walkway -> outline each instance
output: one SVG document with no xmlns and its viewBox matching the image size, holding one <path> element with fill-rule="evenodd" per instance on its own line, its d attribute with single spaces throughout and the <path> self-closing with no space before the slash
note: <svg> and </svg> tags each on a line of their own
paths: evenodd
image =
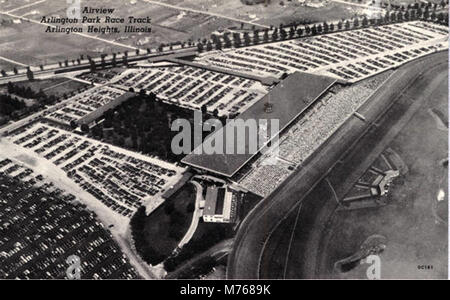
<svg viewBox="0 0 450 300">
<path fill-rule="evenodd" d="M 204 200 L 202 195 L 203 193 L 203 188 L 199 183 L 195 181 L 191 181 L 191 182 L 196 188 L 197 195 L 196 196 L 195 210 L 193 215 L 191 224 L 187 232 L 183 238 L 178 245 L 178 249 L 180 249 L 189 242 L 192 238 L 198 226 L 200 218 L 201 218 L 203 213 L 203 209 L 199 207 L 202 201 Z"/>
</svg>

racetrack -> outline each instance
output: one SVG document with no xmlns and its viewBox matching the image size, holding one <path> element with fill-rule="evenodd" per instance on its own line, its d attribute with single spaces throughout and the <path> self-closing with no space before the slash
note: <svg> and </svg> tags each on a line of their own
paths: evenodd
<svg viewBox="0 0 450 300">
<path fill-rule="evenodd" d="M 358 111 L 366 118 L 366 123 L 355 117 L 351 117 L 305 164 L 271 195 L 259 203 L 243 222 L 236 237 L 234 248 L 229 257 L 227 273 L 227 277 L 235 279 L 260 278 L 261 271 L 268 270 L 261 276 L 268 278 L 276 278 L 280 276 L 272 274 L 267 264 L 267 258 L 263 255 L 267 246 L 276 247 L 268 241 L 277 228 L 298 206 L 315 187 L 326 194 L 318 198 L 316 208 L 328 202 L 320 202 L 325 198 L 332 195 L 327 185 L 320 184 L 327 174 L 352 150 L 359 140 L 364 138 L 367 132 L 376 127 L 376 122 L 396 100 L 401 99 L 404 93 L 409 98 L 415 100 L 409 102 L 422 101 L 430 93 L 430 89 L 422 88 L 413 94 L 408 93 L 408 88 L 411 84 L 418 85 L 431 81 L 436 75 L 436 71 L 431 70 L 433 66 L 446 66 L 438 70 L 448 72 L 448 52 L 434 54 L 401 67 L 390 80 L 383 85 Z M 309 258 L 314 259 L 316 253 L 310 252 Z M 308 265 L 313 266 L 316 262 L 308 262 Z M 312 218 L 319 218 L 322 216 L 308 216 Z M 280 274 L 286 273 L 284 268 Z M 286 263 L 277 262 L 282 266 Z M 389 132 L 392 136 L 395 132 Z M 313 220 L 308 224 L 314 224 Z"/>
</svg>

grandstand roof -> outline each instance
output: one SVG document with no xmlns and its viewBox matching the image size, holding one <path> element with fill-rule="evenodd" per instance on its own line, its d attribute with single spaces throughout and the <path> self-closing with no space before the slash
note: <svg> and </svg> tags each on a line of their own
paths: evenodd
<svg viewBox="0 0 450 300">
<path fill-rule="evenodd" d="M 251 120 L 256 120 L 259 125 L 259 120 L 275 119 L 279 119 L 279 132 L 283 131 L 291 122 L 303 112 L 335 83 L 337 79 L 328 77 L 300 72 L 297 72 L 292 74 L 275 86 L 265 97 L 261 99 L 236 118 L 244 121 Z M 222 154 L 208 154 L 202 153 L 198 154 L 193 152 L 185 157 L 182 162 L 191 166 L 224 176 L 231 177 L 245 165 L 258 151 L 253 153 L 249 151 L 244 154 L 226 154 L 225 149 Z M 226 136 L 226 130 L 231 127 L 226 126 L 207 138 L 204 143 L 210 142 L 218 135 Z M 273 105 L 271 113 L 265 113 L 265 105 L 268 101 Z M 245 143 L 245 149 L 250 150 L 249 142 L 251 140 L 246 136 Z M 224 150 L 227 143 L 224 138 Z M 237 144 L 236 136 L 233 144 Z"/>
</svg>

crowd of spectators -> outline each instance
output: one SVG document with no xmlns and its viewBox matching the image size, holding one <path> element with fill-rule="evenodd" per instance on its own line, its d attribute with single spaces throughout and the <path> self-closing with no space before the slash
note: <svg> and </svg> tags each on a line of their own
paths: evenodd
<svg viewBox="0 0 450 300">
<path fill-rule="evenodd" d="M 366 100 L 374 90 L 382 84 L 392 73 L 391 70 L 370 79 L 348 86 L 336 85 L 326 94 L 316 102 L 303 114 L 281 135 L 278 148 L 278 152 L 270 152 L 260 157 L 252 165 L 252 167 L 245 170 L 245 174 L 238 174 L 240 184 L 249 190 L 261 196 L 267 196 L 273 191 L 298 167 L 324 143 Z M 268 158 L 278 163 L 275 165 L 267 165 Z"/>
</svg>

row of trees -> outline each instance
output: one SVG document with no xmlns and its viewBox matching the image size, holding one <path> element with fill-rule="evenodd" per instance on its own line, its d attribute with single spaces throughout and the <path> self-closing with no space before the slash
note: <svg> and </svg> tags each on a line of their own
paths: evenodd
<svg viewBox="0 0 450 300">
<path fill-rule="evenodd" d="M 165 51 L 167 47 L 171 50 L 178 44 L 181 48 L 190 47 L 197 47 L 199 52 L 224 49 L 222 48 L 240 47 L 270 42 L 279 41 L 306 36 L 312 36 L 335 31 L 335 24 L 325 22 L 322 24 L 315 24 L 306 26 L 304 30 L 298 27 L 299 23 L 290 24 L 286 29 L 282 24 L 276 28 L 272 25 L 270 29 L 265 29 L 262 38 L 260 34 L 262 32 L 253 25 L 253 36 L 251 37 L 249 31 L 243 34 L 226 32 L 221 39 L 218 35 L 212 35 L 210 39 L 198 40 L 197 44 L 190 40 L 183 42 L 177 42 L 169 44 L 160 44 L 156 51 L 161 52 Z M 386 24 L 397 22 L 420 19 L 433 21 L 444 25 L 448 25 L 448 12 L 437 11 L 439 7 L 443 8 L 448 6 L 448 0 L 442 0 L 440 4 L 434 3 L 416 3 L 405 6 L 397 5 L 391 5 L 396 9 L 392 12 L 387 12 L 385 18 L 369 19 L 365 16 L 361 18 L 357 17 L 351 20 L 341 21 L 337 24 L 337 29 L 341 31 L 344 27 L 346 30 L 369 26 Z M 115 67 L 120 63 L 128 67 L 128 50 L 123 53 L 112 53 L 111 61 L 106 61 L 107 54 L 100 55 L 101 62 L 98 66 L 93 58 L 87 55 L 91 72 L 96 71 L 98 67 L 104 68 L 108 65 Z M 80 65 L 85 58 L 83 54 L 79 58 L 70 60 L 68 59 L 58 63 L 61 68 Z M 27 71 L 27 75 L 30 81 L 34 79 L 34 75 L 28 66 Z M 5 70 L 1 70 L 0 74 L 4 77 L 8 76 Z M 154 50 L 146 48 L 147 54 L 151 54 Z M 18 75 L 18 70 L 15 66 L 13 69 L 14 74 Z M 140 55 L 142 50 L 136 49 L 136 55 Z M 44 70 L 44 66 L 40 64 L 40 70 Z M 311 21 L 306 21 L 302 24 L 309 23 Z"/>
<path fill-rule="evenodd" d="M 210 40 L 204 39 L 197 44 L 198 51 L 203 52 L 203 51 L 220 50 L 227 48 L 248 46 L 263 43 L 280 41 L 307 36 L 313 36 L 338 30 L 347 30 L 370 26 L 388 24 L 398 22 L 421 19 L 434 21 L 443 24 L 448 25 L 448 13 L 430 11 L 426 5 L 425 8 L 412 9 L 405 11 L 387 12 L 385 16 L 380 18 L 372 18 L 370 19 L 365 16 L 361 18 L 357 17 L 351 20 L 339 21 L 336 26 L 332 23 L 323 22 L 322 24 L 305 25 L 303 30 L 297 23 L 286 27 L 281 24 L 278 28 L 264 29 L 261 38 L 261 30 L 255 29 L 251 37 L 249 31 L 242 34 L 236 32 L 232 34 L 228 32 L 223 34 L 222 38 L 216 35 L 212 35 Z"/>
</svg>

